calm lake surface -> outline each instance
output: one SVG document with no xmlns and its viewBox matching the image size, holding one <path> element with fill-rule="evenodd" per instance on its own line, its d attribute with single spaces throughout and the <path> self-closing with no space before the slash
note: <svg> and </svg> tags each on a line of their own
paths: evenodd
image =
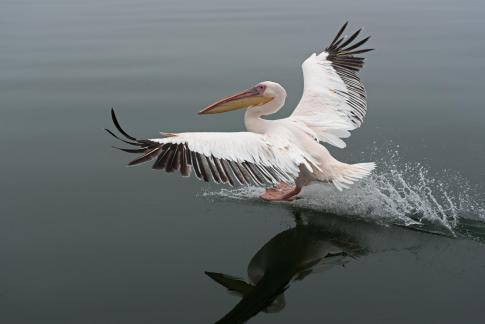
<svg viewBox="0 0 485 324">
<path fill-rule="evenodd" d="M 483 98 L 485 7 L 482 1 L 241 1 L 44 1 L 0 0 L 0 145 L 1 153 L 0 210 L 0 323 L 212 323 L 220 319 L 226 323 L 354 323 L 484 323 L 485 281 L 485 168 L 485 112 Z M 345 150 L 329 148 L 339 159 L 348 162 L 377 161 L 376 174 L 342 194 L 322 185 L 307 187 L 295 203 L 268 204 L 258 200 L 259 188 L 230 189 L 151 170 L 148 166 L 125 168 L 131 156 L 111 149 L 115 142 L 103 129 L 112 128 L 108 109 L 115 107 L 123 126 L 139 137 L 156 137 L 159 131 L 241 131 L 243 112 L 201 117 L 195 113 L 215 100 L 266 79 L 281 83 L 288 92 L 287 105 L 276 117 L 288 116 L 300 98 L 302 87 L 301 62 L 310 54 L 324 48 L 344 21 L 372 36 L 363 77 L 369 96 L 368 114 L 362 128 L 354 132 Z"/>
</svg>

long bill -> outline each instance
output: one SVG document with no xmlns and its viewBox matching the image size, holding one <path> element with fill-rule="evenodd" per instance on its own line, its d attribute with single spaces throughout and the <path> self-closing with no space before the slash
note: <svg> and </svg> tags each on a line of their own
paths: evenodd
<svg viewBox="0 0 485 324">
<path fill-rule="evenodd" d="M 255 87 L 249 89 L 233 95 L 222 99 L 208 106 L 200 111 L 199 114 L 211 114 L 222 113 L 242 108 L 262 105 L 272 100 L 274 98 L 270 97 L 261 95 L 260 91 Z"/>
</svg>

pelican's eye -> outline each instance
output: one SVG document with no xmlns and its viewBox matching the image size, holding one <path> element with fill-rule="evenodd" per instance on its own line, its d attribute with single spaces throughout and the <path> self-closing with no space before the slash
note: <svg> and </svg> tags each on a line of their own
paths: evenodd
<svg viewBox="0 0 485 324">
<path fill-rule="evenodd" d="M 256 88 L 261 94 L 265 91 L 266 87 L 267 86 L 261 85 L 257 85 Z"/>
</svg>

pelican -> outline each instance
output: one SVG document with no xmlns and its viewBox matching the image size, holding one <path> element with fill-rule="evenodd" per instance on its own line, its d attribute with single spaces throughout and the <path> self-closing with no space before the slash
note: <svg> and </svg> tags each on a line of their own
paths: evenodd
<svg viewBox="0 0 485 324">
<path fill-rule="evenodd" d="M 342 139 L 351 136 L 349 132 L 361 126 L 367 109 L 366 92 L 358 74 L 364 63 L 364 58 L 355 55 L 372 51 L 360 48 L 370 37 L 357 41 L 361 28 L 349 37 L 343 36 L 348 21 L 340 29 L 328 47 L 319 54 L 313 53 L 302 64 L 304 79 L 303 94 L 298 104 L 289 117 L 271 121 L 263 117 L 277 112 L 283 107 L 287 94 L 282 85 L 271 81 L 260 82 L 248 89 L 219 100 L 200 111 L 201 115 L 222 113 L 245 108 L 244 122 L 247 132 L 204 132 L 160 133 L 160 138 L 138 139 L 130 135 L 121 128 L 113 109 L 111 114 L 114 125 L 125 138 L 120 137 L 106 129 L 114 137 L 137 148 L 117 148 L 125 152 L 142 154 L 128 164 L 137 165 L 154 159 L 153 169 L 169 172 L 180 171 L 182 176 L 189 176 L 192 170 L 200 180 L 232 185 L 241 184 L 272 185 L 259 197 L 269 201 L 292 201 L 303 187 L 315 181 L 331 183 L 338 190 L 346 189 L 355 182 L 369 175 L 375 167 L 375 163 L 346 164 L 335 159 L 322 144 L 326 143 L 340 148 L 347 146 Z"/>
</svg>

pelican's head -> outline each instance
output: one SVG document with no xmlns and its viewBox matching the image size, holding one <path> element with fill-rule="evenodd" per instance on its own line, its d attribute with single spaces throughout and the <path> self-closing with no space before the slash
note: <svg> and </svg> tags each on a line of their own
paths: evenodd
<svg viewBox="0 0 485 324">
<path fill-rule="evenodd" d="M 276 110 L 280 108 L 286 97 L 286 91 L 280 84 L 270 81 L 263 81 L 248 89 L 230 96 L 222 99 L 210 105 L 199 112 L 199 114 L 210 114 L 221 113 L 243 108 L 252 108 L 266 106 L 269 103 L 276 103 L 277 108 Z M 269 114 L 275 111 L 268 111 Z"/>
</svg>

